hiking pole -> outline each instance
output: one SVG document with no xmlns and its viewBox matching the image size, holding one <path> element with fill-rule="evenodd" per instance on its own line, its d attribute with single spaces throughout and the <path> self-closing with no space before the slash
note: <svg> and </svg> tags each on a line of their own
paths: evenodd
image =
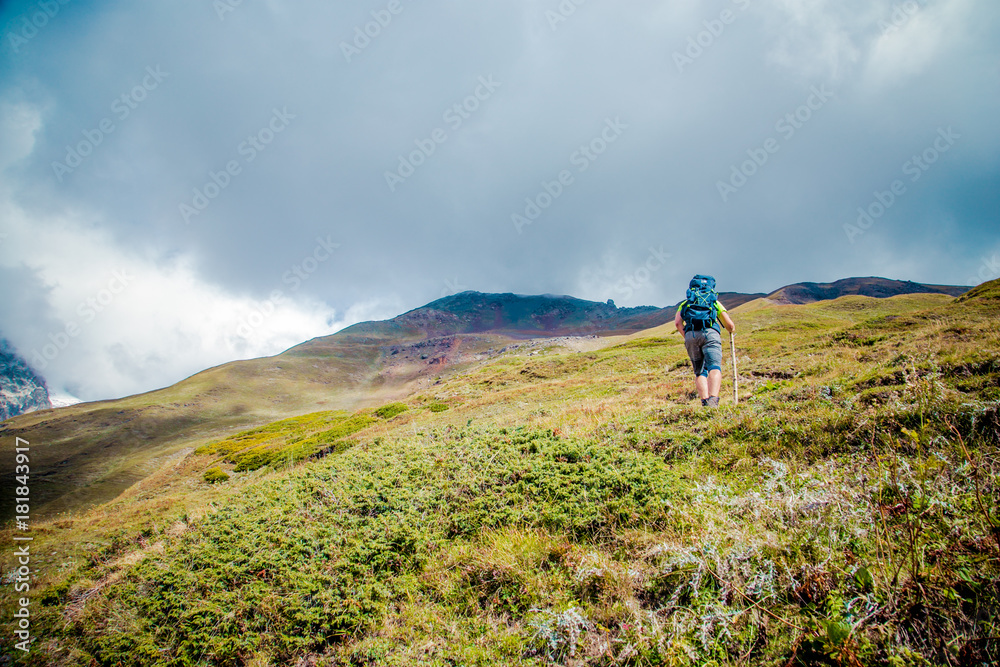
<svg viewBox="0 0 1000 667">
<path fill-rule="evenodd" d="M 734 390 L 734 403 L 738 404 L 739 399 L 738 384 L 738 379 L 736 363 L 735 342 L 735 335 L 732 331 L 730 334 L 733 374 Z"/>
</svg>

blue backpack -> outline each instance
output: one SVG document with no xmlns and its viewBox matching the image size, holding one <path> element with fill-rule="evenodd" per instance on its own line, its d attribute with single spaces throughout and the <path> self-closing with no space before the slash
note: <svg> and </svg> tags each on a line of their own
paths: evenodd
<svg viewBox="0 0 1000 667">
<path fill-rule="evenodd" d="M 696 275 L 691 281 L 686 293 L 686 302 L 682 310 L 681 315 L 686 324 L 686 330 L 702 330 L 710 328 L 718 329 L 716 322 L 718 316 L 717 305 L 716 281 L 713 276 Z"/>
</svg>

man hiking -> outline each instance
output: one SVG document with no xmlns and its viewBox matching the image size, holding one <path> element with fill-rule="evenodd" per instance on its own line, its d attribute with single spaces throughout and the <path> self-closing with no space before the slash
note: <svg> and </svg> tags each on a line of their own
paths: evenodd
<svg viewBox="0 0 1000 667">
<path fill-rule="evenodd" d="M 730 334 L 735 332 L 735 325 L 722 303 L 718 301 L 715 278 L 697 274 L 691 281 L 684 300 L 678 307 L 675 317 L 675 328 L 684 336 L 685 346 L 693 366 L 696 389 L 703 406 L 718 407 L 722 375 L 721 371 L 722 349 L 720 320 Z"/>
</svg>

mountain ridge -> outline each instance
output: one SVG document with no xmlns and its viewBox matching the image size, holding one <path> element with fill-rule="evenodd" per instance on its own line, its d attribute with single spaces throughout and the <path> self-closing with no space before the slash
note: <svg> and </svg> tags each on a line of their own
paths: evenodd
<svg viewBox="0 0 1000 667">
<path fill-rule="evenodd" d="M 877 277 L 865 277 L 861 278 L 847 278 L 828 283 L 803 282 L 781 287 L 765 297 L 778 304 L 802 304 L 838 298 L 842 296 L 855 295 L 882 298 L 904 294 L 927 293 L 938 293 L 956 297 L 971 290 L 972 286 L 959 286 L 924 284 L 911 281 L 900 281 Z"/>
<path fill-rule="evenodd" d="M 422 331 L 429 337 L 459 333 L 500 332 L 514 334 L 570 335 L 627 333 L 650 328 L 672 321 L 680 301 L 668 307 L 649 306 L 617 307 L 611 299 L 606 302 L 591 301 L 567 295 L 529 295 L 510 293 L 490 293 L 468 290 L 437 299 L 388 320 L 359 323 L 332 335 L 369 333 L 381 323 L 415 333 Z M 969 286 L 934 285 L 876 277 L 843 278 L 832 283 L 803 282 L 790 284 L 768 293 L 719 292 L 719 300 L 730 310 L 757 298 L 765 298 L 781 304 L 801 304 L 853 295 L 885 298 L 902 294 L 925 293 L 940 293 L 956 297 L 970 290 Z M 486 311 L 494 313 L 494 322 L 486 324 L 482 315 Z M 525 318 L 524 310 L 532 314 Z"/>
</svg>

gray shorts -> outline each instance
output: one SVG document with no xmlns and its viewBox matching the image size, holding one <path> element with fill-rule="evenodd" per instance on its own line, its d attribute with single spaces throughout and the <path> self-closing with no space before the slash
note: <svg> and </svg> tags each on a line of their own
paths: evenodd
<svg viewBox="0 0 1000 667">
<path fill-rule="evenodd" d="M 689 331 L 685 333 L 685 346 L 692 364 L 695 376 L 707 376 L 711 370 L 721 370 L 722 356 L 722 349 L 721 334 L 713 328 L 699 331 Z"/>
</svg>

